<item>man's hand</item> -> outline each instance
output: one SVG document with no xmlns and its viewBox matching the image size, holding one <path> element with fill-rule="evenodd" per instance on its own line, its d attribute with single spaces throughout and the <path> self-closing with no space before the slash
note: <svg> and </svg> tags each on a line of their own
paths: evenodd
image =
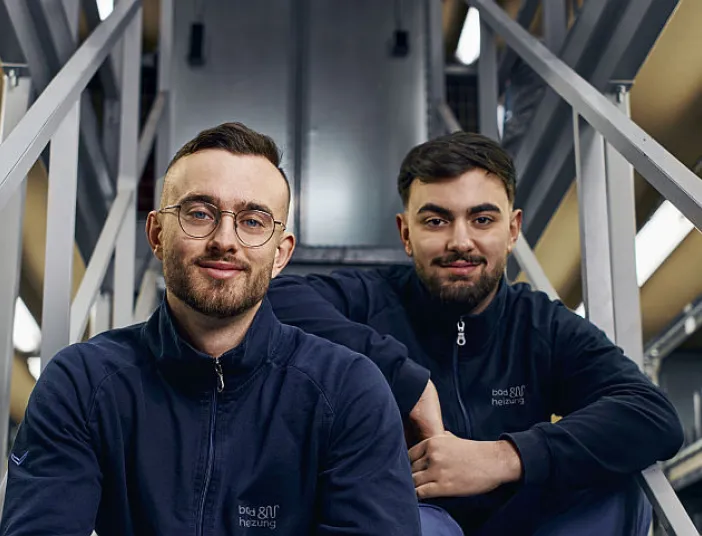
<svg viewBox="0 0 702 536">
<path fill-rule="evenodd" d="M 486 493 L 503 484 L 520 480 L 523 471 L 521 460 L 514 446 L 508 441 L 475 441 L 461 439 L 448 432 L 442 435 L 430 438 L 413 447 L 409 452 L 415 488 L 419 499 L 455 496 L 468 496 Z"/>
<path fill-rule="evenodd" d="M 419 400 L 409 414 L 409 423 L 407 423 L 406 437 L 407 441 L 410 446 L 437 435 L 444 434 L 444 429 L 439 400 L 437 391 L 433 383 L 429 380 Z"/>
</svg>

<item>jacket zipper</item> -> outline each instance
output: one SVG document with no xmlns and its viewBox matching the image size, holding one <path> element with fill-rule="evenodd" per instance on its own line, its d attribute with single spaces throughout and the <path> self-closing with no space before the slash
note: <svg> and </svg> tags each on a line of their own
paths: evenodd
<svg viewBox="0 0 702 536">
<path fill-rule="evenodd" d="M 204 536 L 204 516 L 205 502 L 211 478 L 214 460 L 214 446 L 215 426 L 216 422 L 215 418 L 217 409 L 217 394 L 222 392 L 224 388 L 224 378 L 221 364 L 218 358 L 214 358 L 214 364 L 217 381 L 217 385 L 212 394 L 212 406 L 209 433 L 209 438 L 207 460 L 205 478 L 200 502 L 199 515 L 199 534 Z"/>
<path fill-rule="evenodd" d="M 469 439 L 472 435 L 470 419 L 467 411 L 462 399 L 460 391 L 459 373 L 458 364 L 458 347 L 466 345 L 465 330 L 465 322 L 461 316 L 457 324 L 458 333 L 453 352 L 454 386 L 458 403 L 464 420 L 466 435 Z"/>
</svg>

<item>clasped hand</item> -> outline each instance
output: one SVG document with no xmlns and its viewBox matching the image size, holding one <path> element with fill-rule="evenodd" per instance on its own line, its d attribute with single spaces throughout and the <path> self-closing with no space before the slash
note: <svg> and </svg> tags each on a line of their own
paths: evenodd
<svg viewBox="0 0 702 536">
<path fill-rule="evenodd" d="M 520 480 L 522 472 L 521 461 L 515 447 L 508 441 L 477 441 L 461 439 L 448 432 L 444 432 L 421 442 L 410 449 L 409 454 L 415 488 L 419 499 L 455 496 L 468 496 L 486 493 L 505 483 Z"/>
</svg>

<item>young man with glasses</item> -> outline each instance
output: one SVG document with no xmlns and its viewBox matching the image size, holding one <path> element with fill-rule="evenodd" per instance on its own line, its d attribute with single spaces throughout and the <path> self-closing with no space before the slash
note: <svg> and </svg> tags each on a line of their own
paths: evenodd
<svg viewBox="0 0 702 536">
<path fill-rule="evenodd" d="M 166 174 L 161 209 L 148 214 L 146 233 L 155 256 L 163 262 L 166 298 L 147 323 L 109 332 L 60 351 L 49 364 L 37 383 L 13 448 L 1 534 L 6 535 L 88 535 L 95 529 L 101 536 L 154 535 L 338 535 L 419 536 L 419 519 L 400 416 L 384 377 L 367 358 L 278 322 L 265 298 L 270 281 L 289 262 L 295 239 L 285 228 L 290 195 L 274 141 L 241 125 L 233 122 L 202 132 L 176 154 Z"/>
</svg>

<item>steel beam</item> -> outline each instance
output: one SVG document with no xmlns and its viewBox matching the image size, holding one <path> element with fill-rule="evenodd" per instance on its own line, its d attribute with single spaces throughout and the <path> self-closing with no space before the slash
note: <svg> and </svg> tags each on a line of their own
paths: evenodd
<svg viewBox="0 0 702 536">
<path fill-rule="evenodd" d="M 702 295 L 688 305 L 656 338 L 648 343 L 645 349 L 645 362 L 650 362 L 663 360 L 676 349 L 697 330 L 699 326 L 702 326 Z"/>
<path fill-rule="evenodd" d="M 551 300 L 556 300 L 560 299 L 555 289 L 546 275 L 536 256 L 521 232 L 518 239 L 512 254 L 534 289 L 546 293 Z"/>
<path fill-rule="evenodd" d="M 29 4 L 38 29 L 46 28 L 45 32 L 39 32 L 40 40 L 43 36 L 43 49 L 45 53 L 45 59 L 54 58 L 49 64 L 49 71 L 56 74 L 75 52 L 77 47 L 77 38 L 72 34 L 70 22 L 67 17 L 62 0 L 40 0 Z M 115 191 L 113 182 L 109 175 L 105 157 L 99 142 L 100 138 L 97 119 L 91 101 L 87 95 L 83 95 L 81 99 L 81 153 L 89 156 L 86 162 L 90 168 L 90 177 L 99 187 L 103 198 L 102 202 L 105 209 L 108 207 L 107 203 L 114 197 Z M 108 59 L 102 63 L 100 69 L 111 64 Z M 39 91 L 45 89 L 41 87 Z"/>
<path fill-rule="evenodd" d="M 123 190 L 116 197 L 86 269 L 81 282 L 70 309 L 70 343 L 78 342 L 85 331 L 93 304 L 99 292 L 106 273 L 111 261 L 117 239 L 130 208 L 134 201 L 134 190 Z"/>
<path fill-rule="evenodd" d="M 659 521 L 663 526 L 668 536 L 700 536 L 698 532 L 684 508 L 667 478 L 658 465 L 654 465 L 643 471 L 638 479 L 646 495 L 651 503 Z"/>
<path fill-rule="evenodd" d="M 3 61 L 3 65 L 9 63 L 22 63 L 26 64 L 25 56 L 6 8 L 6 0 L 0 0 L 0 28 L 2 28 L 2 32 L 0 32 L 0 57 Z"/>
<path fill-rule="evenodd" d="M 667 199 L 671 201 L 698 229 L 702 229 L 702 181 L 691 171 L 627 117 L 601 93 L 555 56 L 532 36 L 516 24 L 493 2 L 486 0 L 472 0 L 481 7 L 482 16 L 525 60 L 550 86 L 597 130 L 620 153 Z M 585 7 L 597 1 L 590 0 Z"/>
<path fill-rule="evenodd" d="M 442 134 L 442 120 L 437 113 L 439 104 L 445 101 L 446 97 L 445 78 L 444 68 L 445 64 L 443 28 L 442 23 L 442 3 L 434 0 L 425 0 L 426 12 L 426 33 L 427 63 L 426 68 L 428 83 L 428 101 L 427 112 L 428 120 L 427 131 L 430 139 Z"/>
<path fill-rule="evenodd" d="M 307 173 L 307 166 L 309 146 L 309 76 L 309 50 L 310 0 L 293 0 L 293 13 L 290 19 L 291 27 L 292 44 L 290 51 L 291 102 L 289 123 L 293 157 L 292 198 L 292 230 L 296 235 L 300 244 L 304 244 L 303 222 L 305 191 L 305 180 Z"/>
<path fill-rule="evenodd" d="M 111 321 L 112 301 L 111 294 L 102 292 L 97 296 L 92 308 L 91 312 L 89 336 L 92 337 L 111 329 Z"/>
<path fill-rule="evenodd" d="M 120 138 L 120 150 L 118 184 L 118 192 L 129 191 L 136 192 L 139 180 L 137 169 L 138 164 L 139 112 L 141 40 L 142 32 L 142 11 L 141 6 L 124 33 L 122 40 L 122 72 Z M 114 327 L 125 327 L 133 322 L 135 279 L 136 236 L 136 195 L 133 196 L 124 217 L 124 222 L 117 237 L 115 256 L 113 319 Z"/>
<path fill-rule="evenodd" d="M 478 123 L 481 134 L 497 141 L 499 140 L 499 132 L 497 122 L 498 94 L 497 55 L 495 36 L 492 28 L 480 17 L 480 39 L 481 43 L 480 54 L 478 61 L 478 92 L 479 118 Z"/>
<path fill-rule="evenodd" d="M 313 247 L 299 246 L 295 250 L 290 263 L 301 265 L 324 265 L 328 264 L 351 265 L 372 265 L 395 264 L 404 264 L 410 262 L 402 249 L 390 248 L 348 247 Z"/>
<path fill-rule="evenodd" d="M 157 131 L 164 115 L 164 111 L 168 97 L 168 92 L 160 92 L 154 101 L 148 115 L 140 136 L 138 145 L 137 168 L 137 177 L 140 178 L 144 171 L 155 140 Z"/>
<path fill-rule="evenodd" d="M 23 182 L 6 208 L 0 212 L 0 252 L 0 275 L 2 282 L 0 286 L 0 460 L 5 460 L 7 452 L 12 368 L 15 354 L 13 340 L 16 301 L 19 291 L 22 245 L 22 233 L 24 216 L 26 181 Z M 18 78 L 13 84 L 8 76 L 4 75 L 0 84 L 0 140 L 1 142 L 20 120 L 29 105 L 30 83 L 28 78 Z"/>
<path fill-rule="evenodd" d="M 119 82 L 113 54 L 102 64 L 98 72 L 104 93 L 106 99 L 113 100 L 119 98 Z M 81 5 L 88 27 L 92 32 L 102 22 L 100 19 L 96 0 L 82 0 Z M 68 0 L 73 2 L 74 0 Z"/>
<path fill-rule="evenodd" d="M 585 308 L 588 319 L 602 329 L 612 341 L 616 340 L 613 315 L 610 246 L 608 228 L 608 209 L 606 183 L 605 146 L 603 136 L 586 124 L 581 124 L 578 114 L 573 112 L 573 134 L 575 141 L 575 152 L 580 226 L 582 286 Z"/>
<path fill-rule="evenodd" d="M 544 40 L 545 44 L 554 54 L 558 55 L 564 43 L 567 31 L 567 22 L 566 5 L 565 0 L 549 0 L 542 3 L 543 22 L 544 32 Z"/>
<path fill-rule="evenodd" d="M 73 277 L 73 261 L 77 187 L 80 107 L 77 101 L 63 120 L 52 139 L 51 146 L 48 192 L 46 246 L 42 307 L 42 323 L 41 368 L 42 372 L 51 358 L 62 348 L 69 344 L 70 319 L 70 311 Z"/>
<path fill-rule="evenodd" d="M 516 53 L 509 47 L 506 46 L 500 58 L 498 70 L 499 91 L 501 94 L 510 75 L 518 57 Z M 516 20 L 519 25 L 525 28 L 530 26 L 537 12 L 541 0 L 522 0 L 522 2 Z"/>
<path fill-rule="evenodd" d="M 158 69 L 158 91 L 167 93 L 165 112 L 159 128 L 156 150 L 156 169 L 155 173 L 156 181 L 154 196 L 155 207 L 159 207 L 163 183 L 163 178 L 172 155 L 172 130 L 174 122 L 173 117 L 174 112 L 173 103 L 174 96 L 171 82 L 174 16 L 174 0 L 161 0 L 160 11 L 159 44 Z"/>
<path fill-rule="evenodd" d="M 463 130 L 455 115 L 448 104 L 445 101 L 439 104 L 439 112 L 442 119 L 444 123 L 444 127 L 446 131 L 450 133 L 457 132 Z"/>
<path fill-rule="evenodd" d="M 610 144 L 605 143 L 606 197 L 608 205 L 608 221 L 610 250 L 613 312 L 615 339 L 626 355 L 637 364 L 639 368 L 643 368 L 643 344 L 640 297 L 636 277 L 631 276 L 636 273 L 636 254 L 635 250 L 636 228 L 634 181 L 634 170 L 630 163 L 617 152 Z M 623 86 L 607 97 L 617 106 L 626 117 L 630 117 L 629 93 Z"/>
<path fill-rule="evenodd" d="M 609 89 L 611 80 L 632 80 L 676 4 L 677 0 L 623 2 L 610 2 L 608 6 L 596 6 L 597 1 L 585 3 L 562 49 L 561 59 L 601 91 Z M 537 241 L 573 180 L 574 164 L 569 108 L 551 91 L 547 91 L 532 121 L 528 137 L 523 142 L 515 161 L 520 179 L 517 190 L 516 204 L 523 208 L 528 216 L 525 221 L 524 233 L 532 243 Z"/>
<path fill-rule="evenodd" d="M 99 66 L 121 35 L 125 26 L 132 20 L 139 9 L 140 0 L 121 0 L 112 16 L 95 30 L 46 88 L 10 135 L 0 146 L 0 208 L 4 207 L 50 140 L 79 97 L 82 91 Z"/>
</svg>

